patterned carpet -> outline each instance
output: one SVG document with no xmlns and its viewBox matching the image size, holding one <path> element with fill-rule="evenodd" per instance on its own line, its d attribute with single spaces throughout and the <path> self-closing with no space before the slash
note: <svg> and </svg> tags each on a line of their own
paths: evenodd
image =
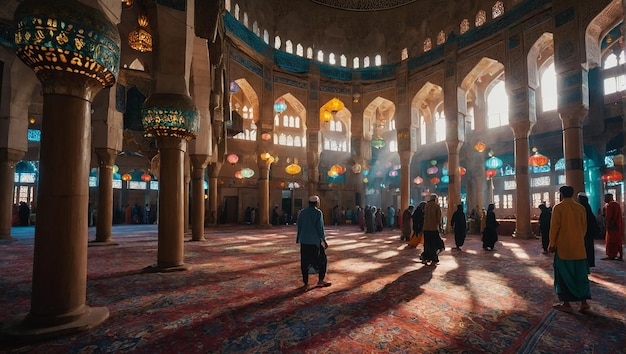
<svg viewBox="0 0 626 354">
<path fill-rule="evenodd" d="M 185 262 L 192 267 L 189 271 L 163 274 L 141 272 L 144 268 L 157 262 L 156 225 L 114 227 L 114 240 L 121 245 L 110 247 L 89 247 L 88 256 L 87 305 L 108 307 L 111 315 L 103 324 L 89 331 L 40 343 L 20 343 L 1 337 L 0 352 L 17 353 L 43 352 L 50 353 L 390 353 L 626 353 L 626 294 L 624 262 L 597 260 L 598 267 L 592 269 L 592 315 L 554 311 L 551 306 L 557 299 L 552 286 L 552 258 L 541 253 L 540 241 L 502 237 L 495 252 L 482 251 L 478 236 L 470 235 L 462 251 L 451 250 L 453 236 L 449 235 L 438 266 L 424 266 L 418 260 L 420 249 L 406 249 L 397 229 L 366 235 L 353 226 L 327 227 L 330 287 L 300 292 L 299 247 L 295 242 L 295 226 L 281 226 L 265 230 L 244 225 L 206 229 L 206 242 L 185 242 Z M 4 322 L 28 312 L 30 304 L 33 240 L 28 231 L 18 230 L 18 241 L 0 243 L 0 321 Z M 596 243 L 596 257 L 602 257 L 603 243 Z M 313 274 L 311 284 L 318 279 Z"/>
</svg>

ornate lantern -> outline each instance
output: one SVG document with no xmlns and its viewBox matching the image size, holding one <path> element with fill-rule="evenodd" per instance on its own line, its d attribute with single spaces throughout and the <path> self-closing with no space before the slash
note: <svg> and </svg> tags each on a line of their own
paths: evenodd
<svg viewBox="0 0 626 354">
<path fill-rule="evenodd" d="M 330 169 L 327 173 L 327 175 L 330 177 L 336 177 L 338 176 L 337 172 L 336 172 L 331 169 L 331 171 Z"/>
<path fill-rule="evenodd" d="M 230 165 L 234 165 L 238 162 L 239 158 L 237 154 L 231 154 L 227 156 L 227 161 L 232 164 Z"/>
<path fill-rule="evenodd" d="M 385 146 L 385 142 L 383 138 L 379 137 L 375 137 L 377 138 L 372 139 L 371 144 L 373 148 L 379 149 Z"/>
<path fill-rule="evenodd" d="M 419 176 L 418 176 L 414 178 L 413 181 L 416 185 L 418 185 L 422 183 L 423 183 L 423 178 Z"/>
<path fill-rule="evenodd" d="M 344 103 L 340 100 L 336 98 L 334 98 L 330 100 L 326 105 L 331 112 L 337 112 L 341 110 L 345 107 Z"/>
<path fill-rule="evenodd" d="M 323 122 L 329 122 L 333 120 L 333 116 L 332 113 L 327 110 L 325 110 L 321 113 L 320 118 Z"/>
<path fill-rule="evenodd" d="M 139 27 L 128 34 L 128 42 L 130 47 L 135 50 L 141 52 L 152 52 L 152 36 L 148 29 L 148 18 L 145 14 L 141 14 L 138 18 Z"/>
<path fill-rule="evenodd" d="M 123 181 L 128 181 L 132 180 L 132 176 L 128 173 L 126 173 L 121 176 L 121 177 Z"/>
<path fill-rule="evenodd" d="M 436 185 L 440 183 L 440 179 L 437 177 L 432 177 L 430 180 L 432 184 Z"/>
<path fill-rule="evenodd" d="M 614 182 L 621 181 L 623 177 L 622 173 L 621 173 L 617 171 L 613 170 L 602 176 L 601 177 L 601 181 L 606 182 Z"/>
<path fill-rule="evenodd" d="M 141 175 L 141 180 L 145 182 L 150 182 L 151 178 L 151 175 L 147 173 L 145 173 Z"/>
<path fill-rule="evenodd" d="M 485 151 L 486 147 L 486 144 L 484 142 L 480 141 L 474 145 L 474 149 L 479 152 L 481 152 Z"/>
<path fill-rule="evenodd" d="M 285 100 L 281 97 L 277 99 L 274 104 L 274 111 L 278 113 L 282 113 L 283 112 L 287 109 L 287 105 Z"/>
<path fill-rule="evenodd" d="M 503 166 L 503 161 L 500 159 L 494 156 L 490 157 L 485 163 L 485 166 L 489 169 L 497 169 Z"/>
<path fill-rule="evenodd" d="M 485 172 L 486 177 L 490 179 L 491 178 L 495 177 L 496 173 L 497 173 L 495 169 L 487 169 Z"/>
<path fill-rule="evenodd" d="M 249 168 L 243 168 L 241 171 L 241 175 L 245 178 L 249 178 L 253 176 L 255 171 Z"/>
<path fill-rule="evenodd" d="M 392 170 L 389 172 L 389 176 L 392 177 L 397 177 L 399 173 L 398 172 L 397 170 Z"/>
<path fill-rule="evenodd" d="M 351 168 L 353 173 L 356 174 L 361 173 L 362 169 L 362 167 L 359 163 L 355 163 Z"/>
<path fill-rule="evenodd" d="M 285 168 L 285 172 L 291 175 L 295 175 L 301 172 L 301 168 L 298 164 L 294 163 L 292 163 Z"/>
<path fill-rule="evenodd" d="M 232 81 L 229 88 L 231 93 L 235 94 L 239 92 L 240 88 L 240 86 L 234 81 Z"/>
<path fill-rule="evenodd" d="M 430 175 L 432 175 L 436 174 L 439 170 L 436 166 L 432 166 L 428 168 L 426 172 Z"/>
<path fill-rule="evenodd" d="M 235 172 L 234 176 L 239 179 L 242 179 L 243 177 L 241 170 L 239 170 Z"/>
<path fill-rule="evenodd" d="M 531 149 L 534 153 L 529 159 L 529 165 L 535 167 L 539 167 L 544 166 L 548 164 L 548 159 L 545 155 L 540 154 L 536 148 Z"/>
<path fill-rule="evenodd" d="M 441 177 L 441 182 L 447 184 L 449 183 L 449 176 L 447 175 L 445 175 Z"/>
<path fill-rule="evenodd" d="M 460 166 L 459 169 L 459 175 L 461 176 L 465 175 L 467 171 L 466 168 Z"/>
</svg>

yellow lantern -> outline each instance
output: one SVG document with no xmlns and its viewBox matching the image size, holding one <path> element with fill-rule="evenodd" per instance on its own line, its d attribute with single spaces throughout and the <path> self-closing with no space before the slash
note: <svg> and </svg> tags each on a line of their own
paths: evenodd
<svg viewBox="0 0 626 354">
<path fill-rule="evenodd" d="M 320 115 L 320 119 L 325 122 L 329 122 L 333 120 L 333 116 L 332 113 L 327 110 L 324 110 L 322 114 Z"/>
<path fill-rule="evenodd" d="M 301 172 L 301 167 L 297 164 L 290 164 L 285 168 L 285 172 L 291 175 L 295 175 Z"/>
<path fill-rule="evenodd" d="M 345 107 L 344 103 L 340 100 L 336 98 L 334 98 L 330 100 L 326 105 L 332 113 L 333 112 L 337 112 L 341 110 Z"/>
</svg>

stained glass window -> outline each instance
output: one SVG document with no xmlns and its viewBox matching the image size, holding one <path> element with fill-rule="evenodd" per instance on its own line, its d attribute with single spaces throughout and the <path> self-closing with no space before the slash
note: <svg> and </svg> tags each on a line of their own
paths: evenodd
<svg viewBox="0 0 626 354">
<path fill-rule="evenodd" d="M 498 1 L 493 5 L 492 10 L 492 18 L 495 19 L 503 15 L 504 13 L 504 5 L 502 1 Z"/>
<path fill-rule="evenodd" d="M 469 30 L 469 20 L 467 19 L 463 19 L 460 25 L 460 33 L 463 34 Z"/>
<path fill-rule="evenodd" d="M 479 27 L 485 24 L 486 20 L 486 12 L 483 10 L 481 10 L 477 13 L 475 23 L 476 27 Z"/>
<path fill-rule="evenodd" d="M 446 36 L 444 32 L 442 31 L 440 31 L 437 36 L 437 45 L 441 45 L 445 43 L 446 39 Z"/>
</svg>

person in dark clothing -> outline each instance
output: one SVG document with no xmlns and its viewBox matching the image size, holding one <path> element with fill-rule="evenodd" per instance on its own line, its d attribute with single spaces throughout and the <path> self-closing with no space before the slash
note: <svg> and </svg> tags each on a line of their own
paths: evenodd
<svg viewBox="0 0 626 354">
<path fill-rule="evenodd" d="M 278 212 L 278 205 L 275 205 L 275 206 L 272 211 L 271 220 L 271 224 L 274 225 L 279 225 L 280 221 L 280 216 Z"/>
<path fill-rule="evenodd" d="M 424 220 L 424 208 L 426 204 L 426 202 L 420 202 L 417 207 L 413 213 L 411 217 L 412 221 L 412 227 L 413 233 L 417 236 L 418 236 L 423 232 Z"/>
<path fill-rule="evenodd" d="M 373 233 L 375 228 L 375 224 L 374 215 L 375 207 L 367 206 L 366 206 L 364 215 L 365 221 L 366 234 L 367 233 Z"/>
<path fill-rule="evenodd" d="M 598 235 L 601 231 L 596 218 L 593 212 L 589 203 L 589 200 L 586 194 L 581 192 L 582 193 L 578 193 L 578 199 L 579 203 L 585 207 L 586 211 L 587 228 L 584 239 L 585 248 L 589 267 L 595 267 L 595 259 L 594 240 Z"/>
<path fill-rule="evenodd" d="M 500 223 L 496 220 L 495 211 L 494 213 L 495 205 L 490 203 L 487 210 L 486 220 L 486 224 L 485 229 L 483 232 L 483 250 L 491 251 L 495 249 L 495 244 L 498 240 L 497 229 Z"/>
<path fill-rule="evenodd" d="M 551 216 L 551 210 L 543 203 L 538 206 L 541 211 L 538 222 L 539 224 L 539 229 L 541 236 L 543 252 L 545 254 L 549 253 L 548 252 L 549 239 Z"/>
<path fill-rule="evenodd" d="M 20 226 L 27 226 L 29 225 L 30 213 L 30 209 L 27 203 L 22 201 L 19 205 L 18 214 L 19 216 Z"/>
<path fill-rule="evenodd" d="M 453 214 L 451 220 L 451 225 L 454 231 L 455 237 L 455 245 L 456 245 L 455 249 L 460 250 L 464 243 L 466 237 L 467 229 L 467 222 L 465 214 L 463 210 L 463 206 L 461 204 L 457 205 L 457 210 Z"/>
</svg>

